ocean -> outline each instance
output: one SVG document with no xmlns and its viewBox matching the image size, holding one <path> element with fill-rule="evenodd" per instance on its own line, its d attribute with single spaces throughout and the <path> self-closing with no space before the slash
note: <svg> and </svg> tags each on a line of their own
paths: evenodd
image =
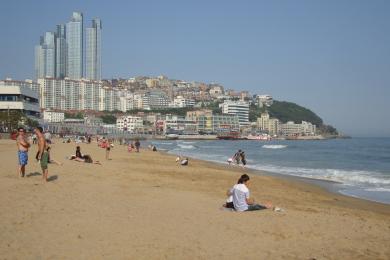
<svg viewBox="0 0 390 260">
<path fill-rule="evenodd" d="M 248 168 L 277 174 L 301 177 L 320 181 L 326 181 L 328 188 L 331 184 L 331 190 L 350 196 L 390 204 L 390 138 L 354 138 L 350 139 L 337 139 L 309 141 L 278 140 L 268 141 L 234 141 L 218 140 L 208 141 L 164 140 L 147 142 L 155 145 L 160 150 L 164 150 L 169 153 L 184 156 L 215 162 L 227 164 L 227 159 L 232 157 L 239 148 L 245 151 Z"/>
</svg>

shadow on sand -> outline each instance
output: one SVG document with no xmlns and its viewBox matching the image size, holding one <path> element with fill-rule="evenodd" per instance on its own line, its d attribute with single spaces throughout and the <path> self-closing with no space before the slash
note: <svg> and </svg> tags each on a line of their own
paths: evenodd
<svg viewBox="0 0 390 260">
<path fill-rule="evenodd" d="M 54 181 L 58 179 L 58 176 L 57 175 L 53 175 L 53 176 L 48 177 L 47 181 L 50 182 Z"/>
<path fill-rule="evenodd" d="M 41 173 L 37 172 L 32 172 L 34 173 L 30 173 L 26 175 L 26 177 L 30 177 L 42 175 Z"/>
</svg>

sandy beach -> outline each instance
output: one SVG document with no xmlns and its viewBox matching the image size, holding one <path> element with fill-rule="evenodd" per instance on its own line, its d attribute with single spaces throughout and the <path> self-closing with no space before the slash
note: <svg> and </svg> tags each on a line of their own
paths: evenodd
<svg viewBox="0 0 390 260">
<path fill-rule="evenodd" d="M 36 144 L 31 148 L 25 178 L 17 177 L 17 162 L 15 141 L 0 139 L 0 259 L 390 259 L 390 205 L 381 204 L 330 193 L 319 187 L 298 181 L 263 175 L 256 176 L 250 171 L 191 159 L 188 168 L 175 164 L 175 156 L 143 149 L 138 153 L 128 153 L 125 146 L 116 145 L 111 152 L 111 160 L 105 161 L 105 151 L 94 143 L 80 145 L 82 153 L 91 155 L 94 160 L 99 160 L 103 165 L 81 163 L 67 160 L 66 156 L 74 154 L 76 143 L 64 144 L 59 141 L 52 145 L 51 155 L 53 159 L 63 162 L 62 166 L 49 164 L 49 183 L 43 183 L 39 164 L 35 162 Z M 271 201 L 286 211 L 280 213 L 269 210 L 239 213 L 221 210 L 226 190 L 232 186 L 243 172 L 251 176 L 251 193 L 257 202 Z"/>
</svg>

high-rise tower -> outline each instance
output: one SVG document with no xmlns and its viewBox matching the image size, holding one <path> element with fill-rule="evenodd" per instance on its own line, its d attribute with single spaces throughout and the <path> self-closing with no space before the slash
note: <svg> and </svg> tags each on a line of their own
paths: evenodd
<svg viewBox="0 0 390 260">
<path fill-rule="evenodd" d="M 56 78 L 65 78 L 67 74 L 66 66 L 67 56 L 66 32 L 66 28 L 64 24 L 59 24 L 61 25 L 57 25 L 56 38 Z"/>
<path fill-rule="evenodd" d="M 83 14 L 79 12 L 73 12 L 72 16 L 71 21 L 66 24 L 66 34 L 67 56 L 67 61 L 66 65 L 67 71 L 67 76 L 72 79 L 79 79 L 83 77 Z"/>
<path fill-rule="evenodd" d="M 96 18 L 92 20 L 92 27 L 86 29 L 86 78 L 94 80 L 101 80 L 101 33 L 102 25 L 100 19 Z"/>
<path fill-rule="evenodd" d="M 41 36 L 40 41 L 40 45 L 35 46 L 35 73 L 37 78 L 50 77 L 55 77 L 56 68 L 55 55 L 55 34 L 52 32 L 45 32 L 44 36 Z"/>
</svg>

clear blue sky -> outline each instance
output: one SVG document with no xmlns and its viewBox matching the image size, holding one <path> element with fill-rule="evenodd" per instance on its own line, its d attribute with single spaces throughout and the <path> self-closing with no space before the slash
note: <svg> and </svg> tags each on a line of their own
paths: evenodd
<svg viewBox="0 0 390 260">
<path fill-rule="evenodd" d="M 356 136 L 390 136 L 390 0 L 359 0 L 255 1 L 202 1 L 170 0 L 158 1 L 38 1 L 2 1 L 0 20 L 0 78 L 11 77 L 15 79 L 33 78 L 34 46 L 45 31 L 54 30 L 56 24 L 68 22 L 73 10 L 84 12 L 85 26 L 89 26 L 93 17 L 102 18 L 103 30 L 103 74 L 104 78 L 146 75 L 155 76 L 163 74 L 171 78 L 222 83 L 225 87 L 240 90 L 248 90 L 252 93 L 273 95 L 275 99 L 295 102 L 311 109 L 323 118 L 325 122 L 333 125 L 343 132 Z"/>
</svg>

